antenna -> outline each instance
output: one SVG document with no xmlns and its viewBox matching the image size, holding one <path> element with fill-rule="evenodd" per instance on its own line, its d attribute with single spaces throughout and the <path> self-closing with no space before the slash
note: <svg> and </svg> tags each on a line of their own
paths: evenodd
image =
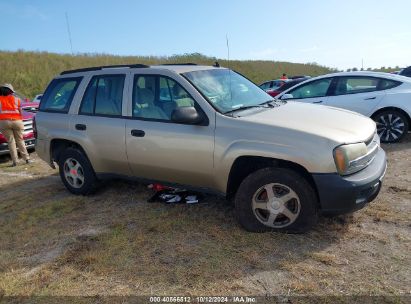
<svg viewBox="0 0 411 304">
<path fill-rule="evenodd" d="M 226 34 L 226 38 L 227 52 L 227 67 L 230 68 L 230 54 L 229 43 L 228 34 Z M 230 69 L 226 70 L 228 71 L 230 82 L 230 99 L 232 102 L 232 86 L 231 75 L 231 71 Z"/>
<path fill-rule="evenodd" d="M 227 54 L 227 58 L 229 64 L 230 58 L 230 54 L 229 43 L 228 34 L 226 34 L 226 38 Z"/>
<path fill-rule="evenodd" d="M 69 41 L 71 50 L 71 54 L 74 55 L 73 53 L 73 49 L 71 35 L 70 27 L 69 23 L 68 14 L 69 13 L 65 12 L 66 22 L 68 34 Z"/>
</svg>

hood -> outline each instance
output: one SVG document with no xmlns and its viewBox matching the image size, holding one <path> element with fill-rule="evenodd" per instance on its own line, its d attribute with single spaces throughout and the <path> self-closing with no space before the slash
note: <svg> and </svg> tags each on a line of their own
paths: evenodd
<svg viewBox="0 0 411 304">
<path fill-rule="evenodd" d="M 33 118 L 35 115 L 35 113 L 29 112 L 23 110 L 22 112 L 23 120 L 33 119 Z"/>
<path fill-rule="evenodd" d="M 346 143 L 353 143 L 367 140 L 376 132 L 376 126 L 374 121 L 369 118 L 357 113 L 342 109 L 320 105 L 316 105 L 289 101 L 285 104 L 268 110 L 245 116 L 238 117 L 242 120 L 259 124 L 268 125 L 275 127 L 285 128 L 322 137 L 341 144 Z"/>
<path fill-rule="evenodd" d="M 23 108 L 27 107 L 34 108 L 38 109 L 39 105 L 39 102 L 27 101 L 22 101 L 21 103 L 21 107 Z"/>
</svg>

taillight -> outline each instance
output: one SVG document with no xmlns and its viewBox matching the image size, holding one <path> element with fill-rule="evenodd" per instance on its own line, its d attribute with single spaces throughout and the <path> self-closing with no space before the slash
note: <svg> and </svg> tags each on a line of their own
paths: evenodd
<svg viewBox="0 0 411 304">
<path fill-rule="evenodd" d="M 36 120 L 34 115 L 33 120 L 33 130 L 34 138 L 37 139 L 37 135 Z"/>
</svg>

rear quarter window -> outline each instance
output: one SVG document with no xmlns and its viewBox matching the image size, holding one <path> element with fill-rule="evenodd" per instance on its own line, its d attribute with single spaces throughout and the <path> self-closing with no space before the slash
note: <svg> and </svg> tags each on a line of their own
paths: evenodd
<svg viewBox="0 0 411 304">
<path fill-rule="evenodd" d="M 393 80 L 385 79 L 381 79 L 378 85 L 378 90 L 385 90 L 394 88 L 402 84 L 402 82 Z"/>
<path fill-rule="evenodd" d="M 69 109 L 75 93 L 83 77 L 74 77 L 72 78 L 66 78 L 54 79 L 49 85 L 46 91 L 41 100 L 39 108 L 40 111 L 49 112 L 68 113 Z"/>
</svg>

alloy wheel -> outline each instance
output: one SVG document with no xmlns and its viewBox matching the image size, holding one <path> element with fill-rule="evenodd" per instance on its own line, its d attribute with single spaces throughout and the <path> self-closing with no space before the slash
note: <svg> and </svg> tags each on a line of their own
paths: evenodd
<svg viewBox="0 0 411 304">
<path fill-rule="evenodd" d="M 404 134 L 405 130 L 405 123 L 402 118 L 394 113 L 385 113 L 378 117 L 376 121 L 377 127 L 377 131 L 382 141 L 387 142 L 395 142 Z"/>
<path fill-rule="evenodd" d="M 301 208 L 300 200 L 297 194 L 289 187 L 285 185 L 277 183 L 270 183 L 258 189 L 253 196 L 252 201 L 252 207 L 255 217 L 264 225 L 274 228 L 283 228 L 288 226 L 295 222 L 299 215 Z"/>
<path fill-rule="evenodd" d="M 83 186 L 84 182 L 84 171 L 81 165 L 80 164 L 76 159 L 72 158 L 68 158 L 64 163 L 63 170 L 64 172 L 64 176 L 66 180 L 72 187 L 76 188 L 80 188 Z"/>
</svg>

